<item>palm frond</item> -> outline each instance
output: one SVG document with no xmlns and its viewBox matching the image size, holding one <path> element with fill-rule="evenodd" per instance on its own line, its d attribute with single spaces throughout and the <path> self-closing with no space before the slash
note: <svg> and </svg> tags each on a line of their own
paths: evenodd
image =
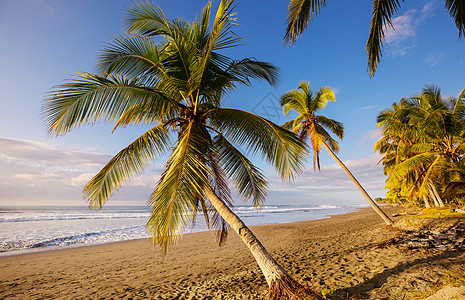
<svg viewBox="0 0 465 300">
<path fill-rule="evenodd" d="M 100 53 L 96 63 L 96 70 L 103 76 L 110 73 L 123 74 L 131 78 L 146 79 L 148 86 L 155 86 L 157 81 L 164 71 L 161 63 L 159 50 L 157 44 L 150 38 L 135 36 L 115 36 L 113 39 Z"/>
<path fill-rule="evenodd" d="M 169 146 L 169 131 L 161 124 L 152 128 L 134 141 L 128 146 L 122 150 L 107 163 L 105 167 L 86 184 L 83 193 L 85 198 L 93 209 L 100 209 L 115 191 L 116 192 L 125 181 L 135 176 L 140 175 L 147 165 L 166 151 Z"/>
<path fill-rule="evenodd" d="M 339 152 L 339 145 L 337 141 L 333 139 L 330 135 L 322 126 L 318 124 L 316 127 L 317 134 L 319 135 L 321 140 L 326 143 L 331 150 L 336 153 Z"/>
<path fill-rule="evenodd" d="M 291 0 L 289 3 L 287 11 L 288 11 L 286 32 L 284 38 L 284 42 L 287 44 L 292 45 L 296 40 L 309 25 L 310 13 L 312 17 L 312 21 L 315 15 L 319 13 L 320 9 L 326 5 L 326 0 Z"/>
<path fill-rule="evenodd" d="M 266 192 L 268 184 L 266 178 L 261 171 L 236 148 L 231 144 L 222 135 L 218 135 L 214 138 L 213 142 L 219 154 L 219 162 L 227 175 L 233 182 L 240 196 L 241 196 L 245 202 L 252 198 L 252 202 L 254 206 L 259 207 L 264 201 L 266 197 Z"/>
<path fill-rule="evenodd" d="M 277 67 L 270 63 L 258 61 L 253 58 L 248 58 L 237 61 L 232 61 L 230 66 L 225 71 L 232 75 L 234 80 L 246 85 L 250 85 L 250 79 L 263 79 L 267 81 L 271 86 L 276 86 L 278 82 L 279 78 L 279 70 Z"/>
<path fill-rule="evenodd" d="M 138 3 L 135 3 L 132 7 L 128 9 L 125 17 L 122 21 L 125 23 L 127 32 L 147 36 L 158 36 L 156 35 L 170 36 L 172 35 L 170 20 L 166 18 L 162 10 L 157 6 L 152 5 L 149 1 L 143 2 L 142 1 Z"/>
<path fill-rule="evenodd" d="M 218 108 L 213 109 L 206 113 L 212 128 L 214 128 L 234 144 L 240 146 L 244 145 L 255 154 L 259 154 L 275 167 L 282 178 L 292 178 L 301 172 L 303 167 L 303 161 L 306 155 L 304 146 L 295 135 L 270 121 L 248 112 L 236 109 Z"/>
<path fill-rule="evenodd" d="M 280 98 L 280 106 L 283 107 L 284 114 L 286 115 L 288 114 L 290 110 L 294 110 L 298 113 L 300 114 L 307 113 L 308 107 L 308 98 L 305 93 L 299 90 L 290 90 L 292 91 L 285 92 Z"/>
<path fill-rule="evenodd" d="M 152 212 L 152 214 L 147 224 L 147 228 L 154 241 L 160 244 L 161 249 L 166 252 L 168 248 L 176 242 L 184 227 L 188 226 L 197 216 L 200 201 L 204 198 L 204 189 L 207 187 L 211 189 L 209 178 L 211 177 L 211 172 L 204 160 L 204 153 L 209 153 L 211 142 L 198 126 L 191 121 L 186 127 L 180 137 L 166 165 L 162 176 L 150 198 L 149 202 Z"/>
<path fill-rule="evenodd" d="M 459 32 L 459 37 L 465 36 L 465 2 L 462 0 L 446 0 L 445 5 L 451 16 L 454 20 L 457 28 Z"/>
<path fill-rule="evenodd" d="M 62 135 L 83 124 L 95 123 L 102 120 L 111 122 L 121 117 L 126 110 L 133 106 L 150 100 L 154 101 L 169 102 L 177 106 L 177 103 L 170 101 L 164 94 L 152 89 L 141 86 L 135 80 L 129 81 L 124 78 L 120 78 L 112 75 L 107 78 L 87 73 L 77 75 L 73 81 L 57 86 L 54 90 L 50 91 L 42 106 L 42 116 L 45 120 L 45 124 L 50 135 Z"/>
<path fill-rule="evenodd" d="M 236 13 L 233 12 L 234 6 L 234 0 L 221 0 L 213 23 L 210 36 L 206 48 L 208 52 L 232 47 L 237 45 L 237 43 L 243 39 L 239 37 L 232 32 L 232 27 L 239 24 L 235 23 L 237 21 L 235 17 Z"/>
<path fill-rule="evenodd" d="M 322 126 L 327 128 L 331 130 L 339 139 L 342 139 L 344 135 L 344 124 L 333 119 L 328 118 L 322 115 L 318 115 L 317 120 L 317 122 L 321 124 Z"/>
<path fill-rule="evenodd" d="M 322 87 L 320 87 L 318 91 L 315 94 L 313 104 L 314 102 L 314 110 L 322 109 L 326 107 L 326 106 L 329 101 L 334 102 L 335 102 L 335 95 L 331 88 L 326 86 Z"/>
<path fill-rule="evenodd" d="M 381 49 L 385 37 L 384 32 L 386 26 L 393 28 L 391 21 L 393 13 L 396 13 L 400 6 L 399 0 L 373 0 L 372 18 L 370 23 L 369 38 L 368 37 L 366 48 L 368 56 L 368 65 L 367 69 L 372 77 L 376 71 L 380 58 L 382 55 Z"/>
<path fill-rule="evenodd" d="M 227 175 L 220 165 L 219 159 L 221 160 L 218 150 L 213 141 L 212 148 L 208 155 L 208 161 L 212 174 L 210 181 L 213 188 L 213 191 L 221 201 L 231 208 L 233 207 L 231 193 L 228 184 Z M 214 230 L 217 241 L 220 246 L 224 244 L 228 235 L 228 230 L 230 227 L 209 201 L 200 201 L 202 206 L 203 213 L 208 227 Z"/>
<path fill-rule="evenodd" d="M 433 153 L 427 153 L 421 153 L 412 157 L 397 165 L 394 170 L 390 173 L 389 179 L 388 177 L 387 183 L 394 180 L 399 181 L 404 177 L 405 177 L 407 173 L 411 172 L 423 165 L 428 166 L 433 163 L 437 156 Z"/>
</svg>

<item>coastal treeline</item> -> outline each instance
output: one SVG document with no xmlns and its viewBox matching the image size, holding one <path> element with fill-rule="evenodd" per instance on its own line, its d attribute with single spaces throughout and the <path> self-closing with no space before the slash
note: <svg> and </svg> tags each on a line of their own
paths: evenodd
<svg viewBox="0 0 465 300">
<path fill-rule="evenodd" d="M 441 207 L 447 205 L 463 206 L 465 202 L 465 89 L 456 97 L 443 97 L 440 87 L 433 85 L 427 85 L 416 96 L 401 99 L 398 103 L 393 103 L 391 107 L 380 112 L 377 118 L 378 128 L 382 129 L 382 136 L 373 149 L 381 154 L 384 173 L 388 176 L 385 188 L 388 189 L 385 202 L 409 204 L 419 207 Z"/>
</svg>

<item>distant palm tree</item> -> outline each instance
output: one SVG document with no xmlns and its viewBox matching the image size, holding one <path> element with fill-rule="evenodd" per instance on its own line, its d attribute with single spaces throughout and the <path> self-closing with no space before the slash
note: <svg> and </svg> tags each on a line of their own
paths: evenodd
<svg viewBox="0 0 465 300">
<path fill-rule="evenodd" d="M 373 0 L 372 18 L 370 24 L 370 31 L 366 46 L 368 57 L 368 71 L 372 77 L 376 71 L 378 63 L 382 54 L 381 49 L 385 36 L 384 31 L 387 26 L 394 28 L 391 21 L 393 16 L 400 8 L 400 0 Z M 296 40 L 309 25 L 310 15 L 312 18 L 319 12 L 322 7 L 326 6 L 326 0 L 290 0 L 288 8 L 287 26 L 284 41 L 289 44 L 293 44 Z M 459 33 L 459 37 L 465 35 L 465 0 L 445 0 L 445 6 L 451 16 L 454 20 Z"/>
<path fill-rule="evenodd" d="M 465 154 L 465 90 L 456 98 L 446 98 L 442 97 L 440 88 L 432 85 L 427 85 L 422 91 L 419 96 L 410 98 L 410 105 L 404 108 L 409 115 L 409 126 L 419 131 L 422 138 L 417 140 L 404 150 L 408 158 L 397 164 L 390 172 L 387 185 L 394 186 L 406 176 L 417 170 L 421 170 L 421 176 L 417 177 L 419 195 L 424 198 L 428 193 L 436 206 L 445 206 L 437 187 L 437 183 L 447 180 L 446 176 L 462 162 Z"/>
<path fill-rule="evenodd" d="M 362 193 L 366 199 L 388 226 L 394 224 L 390 219 L 371 198 L 353 175 L 343 163 L 335 154 L 339 149 L 338 143 L 328 133 L 327 129 L 333 133 L 342 140 L 344 131 L 343 124 L 339 122 L 321 115 L 317 115 L 317 111 L 326 107 L 328 101 L 335 101 L 335 96 L 333 91 L 328 87 L 321 87 L 315 93 L 311 91 L 310 83 L 305 81 L 301 81 L 297 90 L 292 90 L 283 94 L 281 97 L 280 104 L 283 108 L 286 116 L 290 110 L 296 111 L 299 115 L 293 120 L 285 123 L 283 127 L 290 130 L 299 135 L 302 142 L 308 140 L 313 150 L 313 164 L 314 170 L 320 169 L 319 154 L 322 146 L 326 149 L 333 158 L 342 168 Z"/>
<path fill-rule="evenodd" d="M 269 299 L 287 299 L 297 295 L 312 299 L 319 297 L 292 279 L 275 261 L 245 224 L 234 214 L 228 182 L 232 183 L 244 201 L 251 200 L 255 206 L 260 206 L 266 197 L 267 181 L 263 173 L 238 149 L 244 147 L 273 165 L 282 178 L 291 179 L 301 171 L 306 153 L 304 146 L 294 134 L 263 118 L 245 111 L 222 107 L 222 99 L 238 85 L 250 85 L 251 79 L 263 79 L 274 85 L 277 79 L 277 70 L 273 65 L 250 58 L 236 60 L 219 53 L 220 50 L 236 46 L 240 38 L 231 32 L 235 21 L 232 0 L 222 0 L 210 28 L 211 2 L 203 9 L 198 19 L 191 23 L 180 19 L 168 19 L 158 7 L 147 2 L 136 4 L 127 11 L 127 35 L 117 36 L 100 54 L 96 65 L 100 75 L 82 73 L 69 82 L 55 87 L 43 104 L 43 113 L 50 135 L 55 136 L 62 135 L 86 123 L 93 124 L 100 121 L 116 122 L 115 129 L 129 125 L 146 124 L 152 127 L 112 158 L 107 164 L 84 188 L 84 196 L 93 208 L 100 208 L 125 181 L 142 173 L 145 167 L 155 159 L 168 152 L 170 156 L 159 181 L 149 200 L 151 215 L 147 227 L 153 239 L 166 251 L 179 237 L 183 229 L 194 221 L 199 213 L 203 213 L 208 227 L 216 229 L 219 243 L 223 242 L 230 226 L 236 231 L 254 256 L 269 284 Z"/>
</svg>

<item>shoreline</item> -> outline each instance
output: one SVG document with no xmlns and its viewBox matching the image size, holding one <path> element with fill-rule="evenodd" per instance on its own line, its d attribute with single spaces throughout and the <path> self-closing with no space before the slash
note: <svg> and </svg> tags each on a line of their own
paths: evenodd
<svg viewBox="0 0 465 300">
<path fill-rule="evenodd" d="M 93 246 L 111 243 L 149 238 L 148 235 L 145 237 L 130 237 L 126 239 L 106 240 L 72 244 L 63 246 L 59 245 L 49 246 L 44 246 L 24 248 L 5 251 L 0 252 L 0 257 L 6 257 L 46 251 L 53 251 L 72 248 Z M 321 205 L 315 207 L 303 207 L 300 209 L 308 209 L 313 211 L 339 208 L 340 212 L 328 212 L 328 214 L 322 214 L 318 216 L 307 216 L 311 219 L 300 219 L 283 222 L 280 220 L 274 220 L 275 223 L 261 223 L 252 225 L 248 224 L 248 226 L 268 225 L 277 224 L 283 224 L 292 223 L 300 221 L 306 221 L 322 219 L 337 215 L 353 212 L 369 207 L 367 203 L 365 207 L 361 205 L 357 206 L 324 207 L 320 208 Z M 186 229 L 186 234 L 201 232 L 206 232 L 210 231 L 206 227 L 200 226 L 201 227 L 193 226 Z M 67 235 L 52 239 L 66 239 Z M 72 222 L 80 219 L 70 219 Z M 47 221 L 54 221 L 52 220 L 44 220 Z M 260 214 L 260 211 L 256 212 Z M 62 219 L 58 220 L 62 222 Z M 245 216 L 246 220 L 247 216 Z"/>
<path fill-rule="evenodd" d="M 57 298 L 64 299 L 148 299 L 258 299 L 266 293 L 267 287 L 265 280 L 252 256 L 233 231 L 229 234 L 225 247 L 218 247 L 211 232 L 187 233 L 165 256 L 161 255 L 159 249 L 146 239 L 134 240 L 0 257 L 0 268 L 4 271 L 0 275 L 0 298 L 17 299 Z M 319 292 L 330 291 L 337 295 L 349 295 L 361 299 L 378 299 L 400 297 L 415 291 L 432 289 L 445 269 L 465 263 L 465 253 L 437 254 L 430 256 L 417 252 L 405 252 L 395 248 L 380 249 L 375 246 L 393 236 L 395 232 L 387 229 L 371 208 L 365 208 L 357 211 L 322 219 L 280 224 L 250 226 L 252 230 L 270 253 L 293 278 Z M 389 215 L 403 211 L 400 207 L 383 206 Z"/>
</svg>

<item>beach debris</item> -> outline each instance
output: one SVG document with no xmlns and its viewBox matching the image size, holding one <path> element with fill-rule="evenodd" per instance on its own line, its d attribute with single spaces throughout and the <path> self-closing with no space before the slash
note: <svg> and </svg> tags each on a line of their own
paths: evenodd
<svg viewBox="0 0 465 300">
<path fill-rule="evenodd" d="M 424 223 L 421 229 L 401 231 L 399 235 L 379 244 L 377 248 L 385 248 L 391 246 L 412 250 L 441 251 L 465 251 L 465 222 L 458 220 L 453 220 L 435 219 L 428 222 L 429 223 Z"/>
</svg>

